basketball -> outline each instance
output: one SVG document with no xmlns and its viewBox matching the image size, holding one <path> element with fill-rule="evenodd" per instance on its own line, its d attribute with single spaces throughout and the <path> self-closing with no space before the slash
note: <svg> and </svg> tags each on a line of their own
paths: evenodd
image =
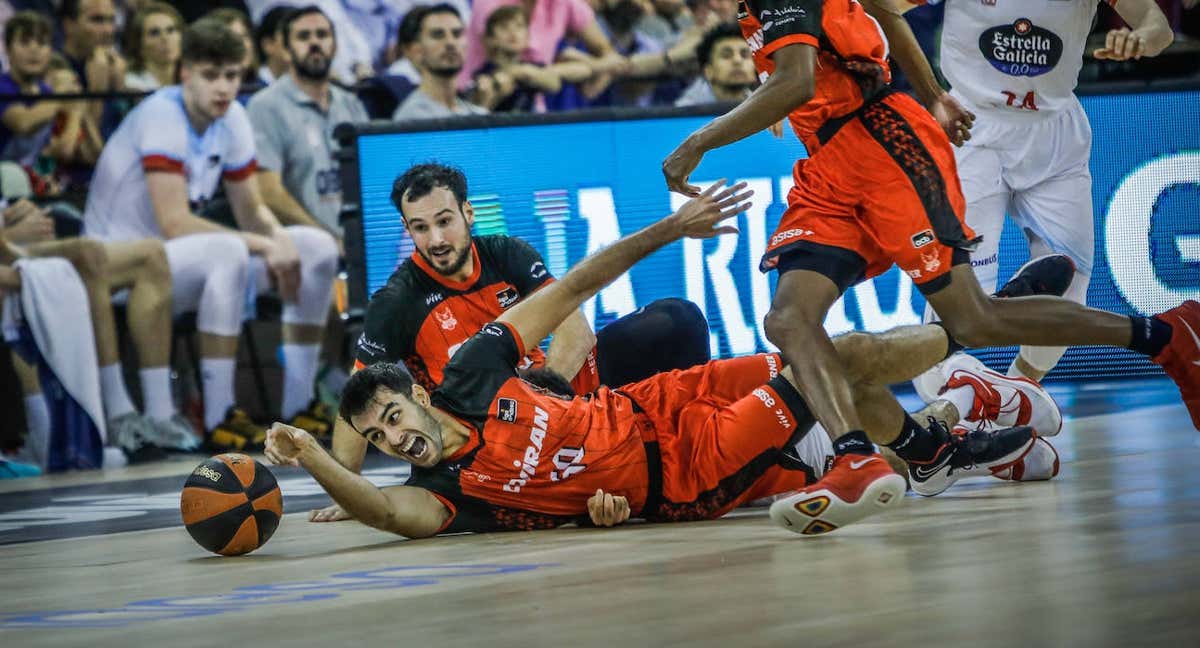
<svg viewBox="0 0 1200 648">
<path fill-rule="evenodd" d="M 191 472 L 183 488 L 181 500 L 181 511 L 184 524 L 194 540 L 209 551 L 226 556 L 246 554 L 265 544 L 277 528 L 282 512 L 282 496 L 274 475 L 263 465 L 248 456 L 240 454 L 221 454 L 204 461 Z"/>
</svg>

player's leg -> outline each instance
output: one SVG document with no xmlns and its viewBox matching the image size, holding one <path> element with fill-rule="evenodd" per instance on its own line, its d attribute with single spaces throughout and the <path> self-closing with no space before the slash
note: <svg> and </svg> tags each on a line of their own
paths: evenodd
<svg viewBox="0 0 1200 648">
<path fill-rule="evenodd" d="M 235 405 L 234 384 L 238 339 L 241 329 L 248 282 L 249 252 L 244 242 L 233 233 L 206 233 L 188 235 L 166 241 L 164 245 L 171 273 L 173 292 L 173 314 L 195 312 L 201 358 L 202 388 L 204 399 L 204 421 L 208 446 L 214 449 L 241 450 L 265 443 L 265 430 L 253 424 L 248 415 Z"/>
<path fill-rule="evenodd" d="M 143 392 L 144 414 L 150 420 L 154 442 L 162 447 L 187 451 L 199 447 L 200 440 L 190 422 L 177 411 L 171 391 L 169 361 L 172 321 L 171 315 L 172 301 L 171 273 L 163 243 L 156 239 L 106 243 L 110 284 L 114 290 L 129 289 L 126 298 L 126 320 L 140 365 L 139 376 Z"/>
<path fill-rule="evenodd" d="M 336 242 L 327 232 L 313 227 L 289 226 L 287 231 L 297 249 L 300 259 L 300 286 L 296 301 L 283 304 L 281 353 L 284 363 L 284 384 L 281 417 L 292 425 L 305 429 L 314 435 L 327 438 L 332 432 L 334 414 L 316 397 L 315 384 L 321 345 L 333 292 L 333 284 L 337 269 L 338 252 Z M 261 295 L 270 290 L 272 284 L 266 264 L 258 257 L 252 260 L 252 274 L 256 292 Z"/>
<path fill-rule="evenodd" d="M 635 382 L 661 372 L 692 367 L 708 362 L 711 358 L 708 325 L 704 315 L 694 303 L 683 299 L 668 298 L 654 301 L 642 308 L 603 327 L 596 332 L 596 350 L 599 378 L 602 384 L 614 386 Z"/>
</svg>

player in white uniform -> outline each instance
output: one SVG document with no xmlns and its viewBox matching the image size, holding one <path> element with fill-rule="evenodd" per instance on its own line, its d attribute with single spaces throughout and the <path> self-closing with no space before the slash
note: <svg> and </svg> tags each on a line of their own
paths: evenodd
<svg viewBox="0 0 1200 648">
<path fill-rule="evenodd" d="M 962 189 L 967 202 L 966 221 L 984 240 L 972 254 L 972 265 L 984 291 L 995 292 L 998 281 L 998 250 L 1006 212 L 1025 233 L 1033 260 L 1057 253 L 1073 260 L 1075 273 L 1063 296 L 1085 304 L 1094 255 L 1094 219 L 1090 170 L 1091 131 L 1085 112 L 1074 93 L 1088 35 L 1095 20 L 1097 0 L 947 0 L 941 39 L 942 71 L 951 85 L 951 94 L 977 117 L 970 135 L 955 152 Z M 1173 34 L 1166 19 L 1153 0 L 1107 0 L 1133 29 L 1112 30 L 1107 34 L 1105 47 L 1092 53 L 1096 58 L 1118 60 L 1157 55 L 1173 41 Z M 928 402 L 942 394 L 965 404 L 978 397 L 975 385 L 985 375 L 994 382 L 1004 380 L 972 358 L 961 353 L 914 381 L 919 394 Z M 1059 361 L 1066 347 L 1025 347 L 1010 366 L 1011 386 L 1019 389 L 1022 378 L 1040 380 Z M 1044 470 L 1031 470 L 1029 475 L 1052 476 L 1058 464 L 1052 448 L 1042 438 L 1039 448 Z"/>
<path fill-rule="evenodd" d="M 293 418 L 310 407 L 319 346 L 331 298 L 338 246 L 328 233 L 313 227 L 282 227 L 262 202 L 255 177 L 254 137 L 244 109 L 235 101 L 244 51 L 241 40 L 217 20 L 201 20 L 189 27 L 184 36 L 181 73 L 182 85 L 165 88 L 148 97 L 131 112 L 107 143 L 98 162 L 84 214 L 87 234 L 107 241 L 163 238 L 173 281 L 173 312 L 196 312 L 201 344 L 205 422 L 211 446 L 238 449 L 261 443 L 266 436 L 233 401 L 233 380 L 237 344 L 246 300 L 275 287 L 283 298 L 284 418 Z M 191 209 L 211 197 L 222 180 L 240 230 L 232 230 L 196 216 Z"/>
</svg>

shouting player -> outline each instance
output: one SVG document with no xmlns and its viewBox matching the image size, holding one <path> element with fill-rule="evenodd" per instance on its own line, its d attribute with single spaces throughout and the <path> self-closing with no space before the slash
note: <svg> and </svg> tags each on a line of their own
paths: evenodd
<svg viewBox="0 0 1200 648">
<path fill-rule="evenodd" d="M 923 79 L 929 65 L 900 13 L 884 0 L 741 0 L 739 18 L 765 83 L 743 103 L 690 135 L 662 163 L 669 188 L 693 196 L 699 191 L 687 181 L 706 152 L 749 136 L 787 116 L 811 157 L 796 164 L 787 208 L 761 262 L 761 270 L 780 272 L 772 307 L 765 320 L 767 335 L 789 362 L 810 407 L 832 437 L 838 457 L 828 479 L 855 479 L 854 464 L 872 451 L 846 377 L 822 323 L 830 307 L 847 288 L 899 264 L 940 314 L 952 338 L 967 346 L 1096 344 L 1132 348 L 1159 362 L 1178 384 L 1196 426 L 1200 430 L 1200 340 L 1188 332 L 1200 329 L 1200 303 L 1190 301 L 1158 317 L 1128 317 L 1088 308 L 1064 299 L 1044 296 L 1007 299 L 989 297 L 972 272 L 969 254 L 980 240 L 963 221 L 964 205 L 951 145 L 968 137 L 972 115 L 940 87 L 919 82 L 917 89 L 926 108 L 889 86 L 888 45 L 910 78 Z M 953 448 L 931 442 L 936 433 L 926 429 L 898 438 L 907 462 L 937 466 Z"/>
<path fill-rule="evenodd" d="M 557 397 L 520 379 L 515 369 L 528 350 L 593 295 L 648 254 L 682 237 L 707 238 L 736 229 L 716 224 L 747 209 L 743 183 L 726 189 L 718 182 L 670 216 L 586 258 L 559 280 L 526 298 L 468 340 L 446 366 L 442 385 L 431 394 L 416 384 L 400 365 L 381 363 L 355 373 L 344 389 L 339 414 L 379 450 L 415 465 L 408 485 L 380 489 L 338 463 L 306 432 L 278 423 L 268 433 L 267 456 L 273 462 L 303 466 L 356 520 L 412 538 L 444 532 L 547 528 L 582 519 L 598 489 L 625 498 L 635 516 L 658 521 L 711 520 L 752 499 L 799 490 L 772 504 L 772 517 L 788 529 L 808 535 L 825 533 L 898 503 L 906 483 L 879 455 L 862 456 L 849 463 L 850 474 L 831 473 L 812 489 L 818 467 L 787 451 L 814 426 L 806 406 L 778 355 L 764 354 L 711 362 L 685 370 L 668 372 L 612 390 L 605 386 L 582 398 Z M 941 360 L 953 344 L 941 326 L 901 328 L 880 337 L 858 334 L 842 337 L 841 358 L 858 381 L 856 394 L 869 418 L 868 431 L 877 442 L 892 442 L 915 425 L 885 387 Z M 939 442 L 960 449 L 919 481 L 928 489 L 941 490 L 980 465 L 998 469 L 1013 463 L 1027 452 L 1036 438 L 1028 426 L 952 437 L 939 425 Z"/>
</svg>

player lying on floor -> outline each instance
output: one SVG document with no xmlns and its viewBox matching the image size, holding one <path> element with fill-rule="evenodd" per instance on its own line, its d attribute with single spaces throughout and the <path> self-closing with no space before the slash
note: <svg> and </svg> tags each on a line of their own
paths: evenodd
<svg viewBox="0 0 1200 648">
<path fill-rule="evenodd" d="M 381 451 L 414 464 L 407 485 L 380 489 L 342 466 L 305 432 L 277 422 L 268 435 L 267 456 L 272 463 L 304 466 L 341 507 L 365 524 L 412 538 L 447 532 L 548 528 L 588 519 L 588 501 L 600 489 L 626 498 L 633 515 L 653 522 L 713 519 L 749 500 L 796 491 L 771 505 L 774 519 L 804 535 L 828 532 L 898 503 L 906 483 L 877 451 L 839 454 L 819 480 L 819 467 L 788 451 L 814 426 L 814 420 L 778 355 L 764 354 L 711 362 L 694 368 L 662 374 L 612 390 L 605 387 L 585 397 L 562 398 L 538 389 L 517 377 L 516 366 L 527 350 L 526 340 L 541 340 L 579 305 L 651 252 L 684 237 L 705 238 L 737 230 L 717 224 L 748 209 L 743 183 L 726 189 L 720 182 L 670 216 L 586 258 L 559 280 L 519 303 L 466 342 L 446 367 L 443 384 L 431 394 L 416 384 L 402 366 L 383 362 L 357 372 L 345 387 L 339 414 Z M 1035 443 L 1036 434 L 1028 425 L 952 435 L 943 423 L 932 419 L 927 430 L 906 414 L 886 386 L 916 376 L 958 347 L 938 325 L 899 328 L 881 335 L 849 334 L 838 339 L 837 349 L 854 381 L 856 401 L 870 438 L 909 462 L 913 489 L 936 495 L 964 475 L 1003 470 L 1022 458 Z M 934 458 L 918 464 L 908 459 L 914 455 Z M 933 440 L 934 448 L 913 447 Z"/>
</svg>

